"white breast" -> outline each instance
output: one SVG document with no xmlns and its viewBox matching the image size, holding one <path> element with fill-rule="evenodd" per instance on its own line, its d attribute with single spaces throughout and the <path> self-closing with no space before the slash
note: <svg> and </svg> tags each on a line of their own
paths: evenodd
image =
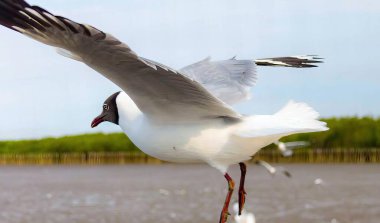
<svg viewBox="0 0 380 223">
<path fill-rule="evenodd" d="M 192 162 L 204 162 L 219 152 L 228 139 L 225 129 L 205 125 L 187 125 L 183 126 L 173 125 L 155 125 L 149 122 L 150 121 L 143 117 L 135 123 L 134 128 L 122 127 L 124 126 L 121 121 L 121 126 L 125 132 L 135 144 L 137 146 L 144 152 L 159 159 L 172 162 L 183 162 L 187 163 Z"/>
</svg>

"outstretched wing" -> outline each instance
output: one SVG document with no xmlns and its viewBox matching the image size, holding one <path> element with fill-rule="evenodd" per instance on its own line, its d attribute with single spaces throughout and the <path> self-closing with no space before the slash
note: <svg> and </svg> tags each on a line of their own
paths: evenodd
<svg viewBox="0 0 380 223">
<path fill-rule="evenodd" d="M 215 61 L 211 61 L 209 57 L 198 62 L 183 68 L 180 71 L 190 78 L 196 80 L 215 96 L 226 103 L 233 104 L 250 98 L 250 89 L 255 83 L 257 78 L 255 62 L 250 60 L 237 60 L 233 58 L 229 60 Z"/>
<path fill-rule="evenodd" d="M 250 98 L 250 88 L 255 85 L 257 78 L 256 66 L 275 66 L 301 68 L 317 67 L 316 63 L 322 63 L 321 58 L 313 55 L 307 55 L 305 56 L 296 56 L 280 57 L 252 60 L 238 60 L 234 58 L 229 60 L 213 61 L 209 58 L 207 58 L 191 65 L 184 67 L 180 71 L 189 77 L 196 80 L 215 96 L 225 102 L 232 105 L 238 102 L 246 100 Z"/>
<path fill-rule="evenodd" d="M 158 121 L 175 122 L 194 121 L 205 118 L 222 117 L 232 117 L 236 118 L 241 117 L 227 105 L 215 97 L 196 81 L 191 79 L 172 69 L 152 61 L 140 57 L 126 45 L 111 35 L 103 32 L 91 26 L 75 22 L 63 17 L 56 16 L 37 6 L 32 6 L 22 0 L 1 0 L 0 5 L 0 24 L 14 30 L 43 43 L 63 49 L 70 57 L 83 62 L 99 72 L 123 89 L 132 99 L 143 113 L 152 119 Z"/>
</svg>

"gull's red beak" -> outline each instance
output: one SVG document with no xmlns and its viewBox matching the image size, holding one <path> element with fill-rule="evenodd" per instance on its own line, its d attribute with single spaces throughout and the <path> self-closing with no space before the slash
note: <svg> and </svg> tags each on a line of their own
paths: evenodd
<svg viewBox="0 0 380 223">
<path fill-rule="evenodd" d="M 104 119 L 104 115 L 101 115 L 97 117 L 92 121 L 91 126 L 93 128 L 97 126 L 101 123 L 105 121 Z"/>
</svg>

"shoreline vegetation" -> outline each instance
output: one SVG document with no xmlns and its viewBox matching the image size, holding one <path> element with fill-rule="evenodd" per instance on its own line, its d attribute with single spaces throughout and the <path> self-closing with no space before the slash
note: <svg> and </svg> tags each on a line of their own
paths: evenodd
<svg viewBox="0 0 380 223">
<path fill-rule="evenodd" d="M 132 164 L 161 164 L 165 162 L 149 156 L 141 152 L 92 152 L 84 153 L 41 153 L 19 154 L 0 154 L 0 165 L 56 165 L 60 164 L 71 165 L 85 165 Z M 303 149 L 296 152 L 290 157 L 283 157 L 278 151 L 272 150 L 263 150 L 257 153 L 249 162 L 253 162 L 256 160 L 264 160 L 270 163 L 307 163 L 311 164 L 324 163 L 380 163 L 380 149 L 376 148 L 361 148 L 357 149 L 349 148 L 351 149 L 327 150 L 320 149 L 316 150 L 307 150 Z"/>
<path fill-rule="evenodd" d="M 89 134 L 56 138 L 47 138 L 36 140 L 0 141 L 0 165 L 57 164 L 116 164 L 139 163 L 162 163 L 162 162 L 143 153 L 122 133 L 118 133 L 106 134 L 99 133 L 95 134 Z M 300 149 L 295 150 L 293 156 L 289 157 L 282 157 L 280 153 L 273 144 L 268 146 L 255 155 L 254 159 L 261 159 L 273 163 L 380 163 L 380 118 L 364 117 L 360 118 L 356 117 L 346 117 L 342 118 L 335 118 L 323 119 L 331 129 L 325 132 L 301 134 L 294 135 L 281 139 L 281 141 L 310 141 L 310 146 Z"/>
</svg>

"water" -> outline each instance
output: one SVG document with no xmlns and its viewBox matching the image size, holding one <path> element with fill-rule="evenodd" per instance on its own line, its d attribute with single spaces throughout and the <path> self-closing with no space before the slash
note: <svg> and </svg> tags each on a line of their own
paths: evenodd
<svg viewBox="0 0 380 223">
<path fill-rule="evenodd" d="M 172 222 L 213 223 L 218 222 L 219 212 L 223 204 L 227 185 L 223 176 L 216 170 L 205 165 L 164 165 L 83 166 L 10 166 L 0 167 L 0 223 L 7 223 L 96 223 L 167 223 Z M 248 167 L 246 190 L 248 194 L 246 208 L 255 214 L 257 222 L 314 223 L 345 223 L 378 223 L 380 218 L 380 165 L 294 165 L 283 165 L 293 174 L 293 178 L 289 179 L 281 175 L 273 177 L 260 167 L 252 165 Z M 230 171 L 238 185 L 239 174 L 238 166 L 233 166 Z M 313 182 L 319 177 L 323 182 L 317 185 Z M 232 196 L 237 200 L 237 192 Z"/>
</svg>

